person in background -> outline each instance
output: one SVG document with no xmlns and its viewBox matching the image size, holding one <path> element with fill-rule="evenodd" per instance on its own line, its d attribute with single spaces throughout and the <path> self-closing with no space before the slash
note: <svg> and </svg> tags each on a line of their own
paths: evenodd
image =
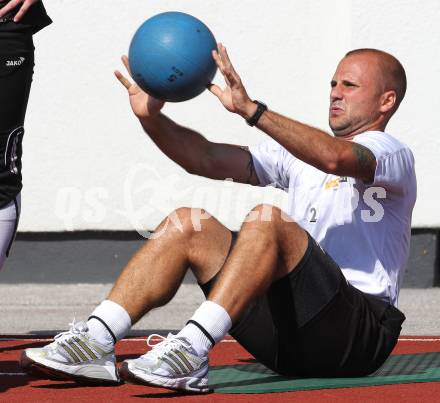
<svg viewBox="0 0 440 403">
<path fill-rule="evenodd" d="M 21 203 L 20 194 L 22 187 L 22 143 L 24 132 L 24 122 L 33 75 L 34 61 L 34 54 L 33 35 L 52 22 L 47 14 L 43 4 L 40 0 L 0 0 L 0 269 L 1 269 L 9 253 L 17 229 L 20 213 Z"/>
</svg>

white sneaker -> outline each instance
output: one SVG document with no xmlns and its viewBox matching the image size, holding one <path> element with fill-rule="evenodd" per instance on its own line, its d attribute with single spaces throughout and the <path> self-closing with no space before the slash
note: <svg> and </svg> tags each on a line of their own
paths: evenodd
<svg viewBox="0 0 440 403">
<path fill-rule="evenodd" d="M 137 359 L 125 360 L 123 363 L 120 371 L 123 378 L 129 380 L 174 389 L 200 393 L 205 393 L 210 391 L 208 387 L 208 356 L 199 357 L 187 339 L 170 334 L 167 338 L 153 334 L 148 337 L 147 343 L 152 349 Z M 157 337 L 163 340 L 155 345 L 151 344 L 152 337 Z"/>
<path fill-rule="evenodd" d="M 53 342 L 41 348 L 30 348 L 23 351 L 21 358 L 20 365 L 25 371 L 35 375 L 40 375 L 43 373 L 51 378 L 60 379 L 72 379 L 81 382 L 108 384 L 119 384 L 120 380 L 117 369 L 115 356 L 113 346 L 106 346 L 99 343 L 90 336 L 86 323 L 82 322 L 76 323 L 74 322 L 70 324 L 70 330 L 56 335 Z"/>
</svg>

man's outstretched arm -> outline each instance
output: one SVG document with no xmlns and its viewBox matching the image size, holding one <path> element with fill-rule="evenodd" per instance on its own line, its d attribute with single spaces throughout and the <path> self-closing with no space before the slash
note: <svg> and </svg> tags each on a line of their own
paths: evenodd
<svg viewBox="0 0 440 403">
<path fill-rule="evenodd" d="M 188 172 L 197 175 L 220 180 L 231 178 L 236 182 L 254 185 L 258 185 L 259 181 L 255 172 L 252 157 L 248 149 L 244 147 L 236 145 L 216 143 L 210 141 L 200 134 L 193 130 L 179 125 L 160 112 L 156 117 L 139 119 L 145 131 L 162 152 Z"/>
<path fill-rule="evenodd" d="M 255 172 L 251 154 L 246 148 L 236 145 L 213 143 L 195 131 L 177 124 L 160 112 L 165 103 L 148 95 L 118 71 L 114 71 L 116 76 L 128 92 L 131 107 L 135 115 L 139 120 L 145 131 L 164 154 L 181 166 L 189 173 L 214 179 L 226 179 L 230 178 L 237 182 L 258 185 L 259 181 Z M 129 73 L 128 58 L 124 55 L 122 60 Z"/>
<path fill-rule="evenodd" d="M 359 178 L 366 182 L 371 182 L 374 178 L 376 160 L 373 154 L 368 148 L 350 141 L 336 138 L 320 130 L 288 118 L 271 111 L 265 111 L 259 120 L 257 126 L 269 135 L 296 157 L 311 165 L 325 172 L 337 175 Z M 221 102 L 228 111 L 239 114 L 246 119 L 250 118 L 255 112 L 257 108 L 248 95 L 239 76 L 234 69 L 230 61 L 225 47 L 219 43 L 218 52 L 214 51 L 213 56 L 226 81 L 226 88 L 222 89 L 216 85 L 211 85 L 210 90 Z"/>
<path fill-rule="evenodd" d="M 369 183 L 373 181 L 376 167 L 376 160 L 374 154 L 366 147 L 355 142 L 337 138 L 330 135 L 320 130 L 283 116 L 271 111 L 267 111 L 261 117 L 258 122 L 257 127 L 268 134 L 289 151 L 293 155 L 309 164 L 314 166 L 323 171 L 329 173 L 342 176 L 348 176 L 362 179 L 364 182 Z"/>
</svg>

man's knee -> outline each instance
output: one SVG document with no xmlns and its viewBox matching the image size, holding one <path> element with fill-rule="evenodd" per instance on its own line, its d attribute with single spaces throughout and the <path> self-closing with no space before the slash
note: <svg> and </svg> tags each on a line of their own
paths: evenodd
<svg viewBox="0 0 440 403">
<path fill-rule="evenodd" d="M 295 221 L 278 207 L 268 204 L 263 203 L 256 206 L 248 213 L 244 221 L 246 223 L 252 223 L 259 224 L 264 223 L 273 224 L 277 224 L 280 222 L 289 222 L 291 223 Z"/>
<path fill-rule="evenodd" d="M 201 232 L 209 221 L 213 219 L 212 215 L 205 210 L 201 208 L 180 207 L 168 215 L 167 220 L 174 230 L 180 231 L 183 235 L 190 236 L 194 235 L 194 233 Z"/>
</svg>

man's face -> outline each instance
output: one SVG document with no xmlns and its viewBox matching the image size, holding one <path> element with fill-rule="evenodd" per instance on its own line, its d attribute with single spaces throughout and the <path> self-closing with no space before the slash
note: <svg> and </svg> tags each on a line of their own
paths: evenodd
<svg viewBox="0 0 440 403">
<path fill-rule="evenodd" d="M 379 70 L 377 58 L 373 55 L 369 54 L 360 54 L 346 57 L 342 59 L 338 66 L 331 82 L 331 86 L 329 116 L 329 124 L 333 132 L 337 136 L 347 136 L 361 132 L 366 128 L 380 116 L 380 98 L 383 91 L 382 79 Z"/>
</svg>

